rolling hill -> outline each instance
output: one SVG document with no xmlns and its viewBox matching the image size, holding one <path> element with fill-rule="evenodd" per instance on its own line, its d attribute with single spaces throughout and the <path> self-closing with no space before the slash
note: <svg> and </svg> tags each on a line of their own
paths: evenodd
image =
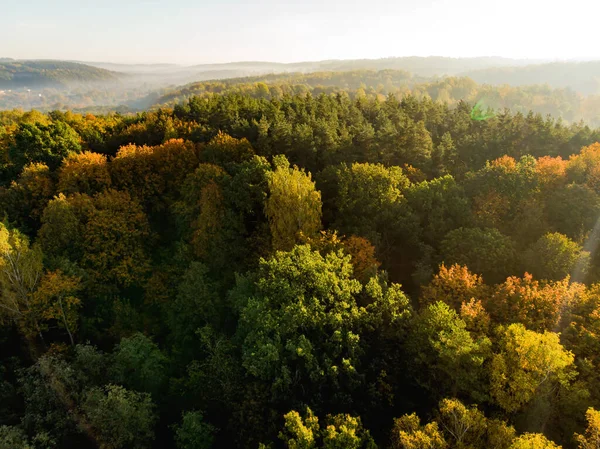
<svg viewBox="0 0 600 449">
<path fill-rule="evenodd" d="M 0 65 L 0 89 L 15 89 L 28 88 L 32 89 L 51 88 L 63 88 L 104 83 L 115 83 L 122 79 L 125 75 L 115 72 L 87 65 L 72 62 L 45 60 L 1 60 Z"/>
</svg>

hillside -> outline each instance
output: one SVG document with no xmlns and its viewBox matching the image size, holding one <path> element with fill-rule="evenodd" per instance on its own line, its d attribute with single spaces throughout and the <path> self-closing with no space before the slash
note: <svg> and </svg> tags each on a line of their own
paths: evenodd
<svg viewBox="0 0 600 449">
<path fill-rule="evenodd" d="M 531 111 L 545 115 L 549 114 L 569 122 L 584 120 L 593 126 L 600 126 L 600 96 L 592 95 L 586 96 L 569 89 L 552 88 L 546 85 L 513 86 L 505 85 L 480 84 L 467 77 L 447 77 L 436 79 L 416 76 L 406 71 L 390 70 L 373 71 L 367 70 L 341 72 L 289 73 L 199 82 L 169 90 L 161 95 L 153 94 L 142 100 L 130 104 L 130 106 L 144 109 L 153 107 L 170 106 L 183 102 L 194 96 L 203 96 L 227 93 L 236 93 L 248 95 L 258 98 L 280 98 L 284 95 L 308 93 L 315 95 L 345 92 L 352 97 L 359 95 L 382 99 L 392 93 L 400 98 L 410 95 L 420 98 L 425 98 L 455 106 L 461 101 L 480 104 L 484 109 L 490 108 L 499 111 L 507 108 L 517 112 L 527 113 Z"/>
<path fill-rule="evenodd" d="M 28 88 L 32 89 L 49 88 L 64 88 L 76 85 L 90 85 L 109 82 L 113 83 L 118 81 L 124 76 L 118 73 L 82 64 L 62 61 L 40 60 L 5 60 L 0 62 L 0 89 L 15 89 Z"/>
</svg>

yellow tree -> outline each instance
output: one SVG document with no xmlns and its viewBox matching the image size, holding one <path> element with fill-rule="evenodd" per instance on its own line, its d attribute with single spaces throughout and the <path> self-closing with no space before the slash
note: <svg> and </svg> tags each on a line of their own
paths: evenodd
<svg viewBox="0 0 600 449">
<path fill-rule="evenodd" d="M 111 186 L 111 179 L 106 156 L 98 153 L 88 152 L 70 154 L 63 162 L 58 175 L 58 191 L 67 195 L 77 193 L 82 193 L 90 195 L 103 191 Z"/>
<path fill-rule="evenodd" d="M 128 191 L 140 204 L 150 206 L 157 211 L 164 208 L 165 196 L 180 187 L 187 175 L 191 173 L 198 165 L 198 157 L 194 144 L 180 139 L 172 139 L 161 145 L 152 147 L 144 146 L 128 145 L 120 148 L 116 156 L 112 161 L 110 166 L 114 184 L 117 188 Z"/>
<path fill-rule="evenodd" d="M 110 190 L 94 196 L 94 205 L 85 227 L 83 248 L 84 252 L 82 264 L 88 271 L 92 281 L 98 285 L 128 287 L 134 285 L 138 285 L 147 272 L 149 260 L 146 250 L 150 233 L 147 217 L 139 204 L 131 198 L 129 193 Z"/>
<path fill-rule="evenodd" d="M 575 438 L 578 443 L 580 449 L 600 449 L 600 412 L 590 407 L 586 412 L 587 426 L 585 434 L 575 434 Z"/>
<path fill-rule="evenodd" d="M 11 219 L 16 221 L 21 229 L 33 228 L 37 228 L 41 216 L 44 209 L 54 194 L 55 187 L 52 174 L 46 164 L 42 163 L 32 163 L 24 167 L 17 180 L 12 182 L 10 187 L 5 195 L 6 206 L 7 212 Z"/>
<path fill-rule="evenodd" d="M 321 218 L 322 208 L 320 192 L 317 191 L 309 173 L 308 174 L 296 167 L 290 168 L 287 160 L 282 155 L 274 159 L 276 170 L 269 175 L 269 196 L 266 202 L 265 211 L 269 221 L 271 232 L 273 249 L 289 251 L 296 243 L 300 233 L 309 237 L 314 235 L 321 229 Z"/>
<path fill-rule="evenodd" d="M 197 256 L 201 257 L 205 257 L 209 255 L 211 246 L 217 243 L 219 232 L 224 214 L 223 199 L 220 187 L 216 184 L 214 180 L 210 180 L 206 186 L 201 189 L 199 202 L 200 212 L 197 220 L 192 225 L 194 231 L 192 238 L 193 247 Z"/>
<path fill-rule="evenodd" d="M 514 440 L 509 449 L 561 449 L 561 447 L 545 437 L 543 434 L 537 433 L 525 433 L 521 435 Z"/>
<path fill-rule="evenodd" d="M 44 211 L 41 219 L 42 225 L 38 232 L 37 239 L 42 248 L 45 255 L 50 258 L 66 258 L 76 262 L 80 259 L 83 251 L 82 247 L 85 233 L 85 224 L 94 207 L 92 198 L 85 194 L 75 194 L 67 197 L 63 194 L 58 194 L 48 205 Z"/>
<path fill-rule="evenodd" d="M 32 307 L 36 309 L 39 316 L 46 322 L 54 321 L 67 332 L 72 346 L 76 345 L 73 336 L 77 329 L 79 316 L 78 313 L 81 306 L 81 300 L 76 296 L 81 287 L 79 277 L 66 275 L 59 270 L 55 271 L 49 272 L 42 277 L 37 290 L 33 293 L 31 301 Z"/>
<path fill-rule="evenodd" d="M 548 392 L 544 388 L 556 386 L 557 383 L 566 384 L 570 381 L 573 373 L 572 367 L 574 360 L 574 356 L 570 351 L 566 351 L 560 343 L 558 334 L 550 332 L 539 333 L 528 330 L 521 324 L 511 324 L 504 331 L 499 343 L 500 351 L 493 356 L 490 369 L 491 395 L 500 406 L 508 412 L 516 412 L 531 401 L 536 395 Z"/>
<path fill-rule="evenodd" d="M 414 413 L 394 420 L 394 425 L 392 431 L 392 449 L 445 449 L 448 445 L 436 422 L 432 422 L 422 426 L 419 417 Z"/>
<path fill-rule="evenodd" d="M 217 135 L 204 147 L 201 154 L 203 159 L 209 162 L 221 165 L 228 162 L 242 162 L 252 158 L 254 151 L 250 143 L 247 139 L 236 139 L 220 131 Z"/>
</svg>

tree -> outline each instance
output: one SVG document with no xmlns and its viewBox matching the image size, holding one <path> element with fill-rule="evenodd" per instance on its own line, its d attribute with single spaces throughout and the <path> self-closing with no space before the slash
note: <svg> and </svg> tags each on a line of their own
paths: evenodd
<svg viewBox="0 0 600 449">
<path fill-rule="evenodd" d="M 215 250 L 221 246 L 219 239 L 225 212 L 223 202 L 223 197 L 221 189 L 214 181 L 210 181 L 206 186 L 202 188 L 198 202 L 200 210 L 199 217 L 191 224 L 194 231 L 192 237 L 192 244 L 197 256 L 206 260 L 215 254 Z"/>
<path fill-rule="evenodd" d="M 16 223 L 23 231 L 31 231 L 37 229 L 39 225 L 40 218 L 44 209 L 54 194 L 55 188 L 55 183 L 51 172 L 47 165 L 43 163 L 31 163 L 24 167 L 17 180 L 12 182 L 4 197 L 4 203 L 5 211 L 14 223 Z"/>
<path fill-rule="evenodd" d="M 400 167 L 385 167 L 381 164 L 355 163 L 350 166 L 344 165 L 327 167 L 324 172 L 319 175 L 319 183 L 323 189 L 325 222 L 344 233 L 351 234 L 366 238 L 377 244 L 382 241 L 390 241 L 386 237 L 390 232 L 389 228 L 396 218 L 399 203 L 403 200 L 404 191 L 409 187 L 409 181 Z"/>
<path fill-rule="evenodd" d="M 154 439 L 153 427 L 156 420 L 153 404 L 149 394 L 130 391 L 120 386 L 114 385 L 109 385 L 103 388 L 93 388 L 87 392 L 82 408 L 89 422 L 95 430 L 100 449 L 145 449 L 150 447 Z"/>
<path fill-rule="evenodd" d="M 129 145 L 121 147 L 110 165 L 113 183 L 117 188 L 128 191 L 139 203 L 155 212 L 164 210 L 175 197 L 186 177 L 194 171 L 198 165 L 199 160 L 194 144 L 178 139 L 171 139 L 161 145 L 153 146 L 143 146 Z"/>
<path fill-rule="evenodd" d="M 574 358 L 573 354 L 562 347 L 557 334 L 550 332 L 539 333 L 528 330 L 521 324 L 511 324 L 504 330 L 499 342 L 499 351 L 493 355 L 490 370 L 490 392 L 496 403 L 508 412 L 516 412 L 531 401 L 536 395 L 545 394 L 544 389 L 550 388 L 558 384 L 566 384 L 570 381 Z"/>
<path fill-rule="evenodd" d="M 423 287 L 420 296 L 420 303 L 422 307 L 441 301 L 446 303 L 456 311 L 459 311 L 462 305 L 468 303 L 472 299 L 482 299 L 486 294 L 486 288 L 480 275 L 471 273 L 467 267 L 455 264 L 447 268 L 445 264 L 441 264 L 439 271 L 434 277 L 428 285 Z"/>
<path fill-rule="evenodd" d="M 31 303 L 41 318 L 46 321 L 55 321 L 59 327 L 63 328 L 68 334 L 71 345 L 75 345 L 74 335 L 77 331 L 79 318 L 79 310 L 81 307 L 81 300 L 76 296 L 82 287 L 80 283 L 81 279 L 75 276 L 67 276 L 57 269 L 57 271 L 45 273 L 40 282 L 37 290 L 33 293 Z"/>
<path fill-rule="evenodd" d="M 582 250 L 581 246 L 564 235 L 559 233 L 547 233 L 528 249 L 523 256 L 523 263 L 525 270 L 531 273 L 537 278 L 557 281 L 566 278 L 567 276 L 577 274 L 584 275 L 587 271 L 590 259 L 590 253 Z"/>
<path fill-rule="evenodd" d="M 185 272 L 177 290 L 176 298 L 168 306 L 168 325 L 171 331 L 171 337 L 174 341 L 179 352 L 187 352 L 194 349 L 197 330 L 211 324 L 214 328 L 220 328 L 224 315 L 224 304 L 218 293 L 218 285 L 210 278 L 207 266 L 198 262 L 193 262 Z"/>
<path fill-rule="evenodd" d="M 462 189 L 450 174 L 442 177 L 412 185 L 406 192 L 406 197 L 409 205 L 419 219 L 424 241 L 435 248 L 450 230 L 470 225 L 470 211 L 467 200 Z"/>
<path fill-rule="evenodd" d="M 593 227 L 600 213 L 600 196 L 594 190 L 584 185 L 574 184 L 570 184 L 563 187 L 559 187 L 545 197 L 545 208 L 548 221 L 553 231 L 563 234 L 576 241 L 582 241 L 588 233 Z"/>
<path fill-rule="evenodd" d="M 392 432 L 392 449 L 445 449 L 448 445 L 439 429 L 438 424 L 434 422 L 421 426 L 419 417 L 414 413 L 394 420 L 394 424 Z"/>
<path fill-rule="evenodd" d="M 86 151 L 82 153 L 73 153 L 67 156 L 59 170 L 57 190 L 66 195 L 78 193 L 93 195 L 110 187 L 112 183 L 106 156 L 101 154 Z"/>
<path fill-rule="evenodd" d="M 360 383 L 361 355 L 365 349 L 361 336 L 362 332 L 384 326 L 395 326 L 406 318 L 408 301 L 396 285 L 385 290 L 373 288 L 369 290 L 376 297 L 367 300 L 368 307 L 359 307 L 358 296 L 363 289 L 358 281 L 351 278 L 352 268 L 349 257 L 339 253 L 329 253 L 324 257 L 305 245 L 295 247 L 291 252 L 278 252 L 269 260 L 261 260 L 257 272 L 239 280 L 231 296 L 238 305 L 240 316 L 238 336 L 242 342 L 242 355 L 243 365 L 249 374 L 272 384 L 272 390 L 275 396 L 316 398 L 325 388 L 329 388 L 330 400 L 342 400 L 344 391 L 356 388 Z"/>
<path fill-rule="evenodd" d="M 591 407 L 586 411 L 587 427 L 584 434 L 575 434 L 575 438 L 580 449 L 596 449 L 600 448 L 600 413 Z"/>
<path fill-rule="evenodd" d="M 570 283 L 568 278 L 556 282 L 538 281 L 533 279 L 531 275 L 526 273 L 523 278 L 513 277 L 507 278 L 505 282 L 497 285 L 495 291 L 485 299 L 486 308 L 497 322 L 504 323 L 521 323 L 529 329 L 539 332 L 558 329 L 562 317 L 568 318 L 568 312 L 576 303 L 585 288 L 582 284 Z"/>
<path fill-rule="evenodd" d="M 146 250 L 150 233 L 149 225 L 146 216 L 138 203 L 131 199 L 129 193 L 112 190 L 108 190 L 96 195 L 93 200 L 93 208 L 86 223 L 83 240 L 84 253 L 82 263 L 90 275 L 93 282 L 107 286 L 127 287 L 140 284 L 147 271 L 149 262 Z"/>
<path fill-rule="evenodd" d="M 579 153 L 571 155 L 568 161 L 566 170 L 569 180 L 573 181 L 579 184 L 584 184 L 598 193 L 600 193 L 600 143 L 594 143 L 592 145 L 582 148 Z"/>
<path fill-rule="evenodd" d="M 353 266 L 354 277 L 364 283 L 368 282 L 368 280 L 375 276 L 380 265 L 380 262 L 376 259 L 375 252 L 375 247 L 365 238 L 355 236 L 351 236 L 342 241 L 343 248 L 347 253 L 351 255 L 351 262 Z"/>
<path fill-rule="evenodd" d="M 475 407 L 466 408 L 460 401 L 454 399 L 443 399 L 439 405 L 439 416 L 438 420 L 442 429 L 449 435 L 453 443 L 452 447 L 463 448 L 482 446 L 483 439 L 485 435 L 486 427 L 486 419 L 482 412 Z"/>
<path fill-rule="evenodd" d="M 14 137 L 14 143 L 9 149 L 9 155 L 17 173 L 27 164 L 33 162 L 41 162 L 46 164 L 51 170 L 55 170 L 60 164 L 63 158 L 72 153 L 77 153 L 81 151 L 80 137 L 69 125 L 61 121 L 55 121 L 46 125 L 39 123 L 34 124 L 26 123 L 21 123 Z"/>
<path fill-rule="evenodd" d="M 566 175 L 567 165 L 567 161 L 563 160 L 560 156 L 555 157 L 547 156 L 537 158 L 536 171 L 538 177 L 538 181 L 542 189 L 547 190 L 552 189 L 565 184 L 567 180 Z"/>
<path fill-rule="evenodd" d="M 236 139 L 220 131 L 215 136 L 201 151 L 201 156 L 202 160 L 211 163 L 222 166 L 228 163 L 239 163 L 250 159 L 254 156 L 254 151 L 250 142 L 246 139 Z"/>
<path fill-rule="evenodd" d="M 363 429 L 360 419 L 346 414 L 328 415 L 323 428 L 319 424 L 319 420 L 307 406 L 306 417 L 302 418 L 298 412 L 292 411 L 284 415 L 285 423 L 285 431 L 280 432 L 279 437 L 284 443 L 288 449 L 311 449 L 315 448 L 330 449 L 376 449 L 377 447 L 367 430 Z"/>
<path fill-rule="evenodd" d="M 456 312 L 443 302 L 437 302 L 427 307 L 417 318 L 408 341 L 408 351 L 414 359 L 411 369 L 417 382 L 435 396 L 466 394 L 479 401 L 486 392 L 482 385 L 485 375 L 483 367 L 485 360 L 489 357 L 491 342 L 485 337 L 475 340 L 466 329 L 466 323 L 460 318 Z"/>
<path fill-rule="evenodd" d="M 214 437 L 213 435 L 216 429 L 211 425 L 204 421 L 203 413 L 198 411 L 190 411 L 182 413 L 182 422 L 174 427 L 176 444 L 178 449 L 210 449 L 213 443 Z"/>
<path fill-rule="evenodd" d="M 306 409 L 306 418 L 303 419 L 297 411 L 291 411 L 284 415 L 285 423 L 285 432 L 280 432 L 279 438 L 284 441 L 289 449 L 312 449 L 316 447 L 318 435 L 320 428 L 318 421 L 318 417 L 315 416 L 310 408 Z"/>
<path fill-rule="evenodd" d="M 512 273 L 515 260 L 515 251 L 513 242 L 509 237 L 502 235 L 497 229 L 483 228 L 460 228 L 449 232 L 441 243 L 441 253 L 443 261 L 447 263 L 465 265 L 474 273 L 481 274 L 486 281 L 492 283 L 498 283 Z"/>
<path fill-rule="evenodd" d="M 63 194 L 60 194 L 49 202 L 43 213 L 41 220 L 42 225 L 38 232 L 38 241 L 46 256 L 50 259 L 65 259 L 75 262 L 80 261 L 83 256 L 84 246 L 85 226 L 94 207 L 92 198 L 84 194 L 75 194 L 67 197 Z"/>
<path fill-rule="evenodd" d="M 0 284 L 2 288 L 0 295 L 0 320 L 14 322 L 27 338 L 33 338 L 37 333 L 43 341 L 40 323 L 41 317 L 32 303 L 32 296 L 36 290 L 42 275 L 42 254 L 38 246 L 31 247 L 28 238 L 16 230 L 8 230 L 5 225 L 0 223 Z"/>
<path fill-rule="evenodd" d="M 136 333 L 130 337 L 123 338 L 115 348 L 113 355 L 113 377 L 119 383 L 133 390 L 151 393 L 156 396 L 166 381 L 166 371 L 167 359 L 163 354 L 160 349 L 151 339 L 140 333 Z"/>
<path fill-rule="evenodd" d="M 437 420 L 446 437 L 446 440 L 451 442 L 451 447 L 462 448 L 471 448 L 484 447 L 492 449 L 507 449 L 515 437 L 515 429 L 504 421 L 486 418 L 475 406 L 467 407 L 456 399 L 444 399 L 439 403 Z"/>
<path fill-rule="evenodd" d="M 469 175 L 465 182 L 465 189 L 469 197 L 473 198 L 474 212 L 480 226 L 499 228 L 501 232 L 513 236 L 515 231 L 524 224 L 519 218 L 523 210 L 528 211 L 528 207 L 523 207 L 523 203 L 530 201 L 537 189 L 536 160 L 531 156 L 524 156 L 518 162 L 512 157 L 506 155 L 486 163 L 485 167 Z"/>
<path fill-rule="evenodd" d="M 309 175 L 295 167 L 291 169 L 288 162 L 283 156 L 274 160 L 276 168 L 269 178 L 269 194 L 265 207 L 265 212 L 270 224 L 273 248 L 277 250 L 290 250 L 294 245 L 300 232 L 308 236 L 316 234 L 321 229 L 321 195 L 315 188 L 315 184 Z"/>
<path fill-rule="evenodd" d="M 203 196 L 202 192 L 213 193 L 212 197 L 215 198 L 221 195 L 220 187 L 229 176 L 222 168 L 216 165 L 207 164 L 200 164 L 193 172 L 186 176 L 185 180 L 180 188 L 181 192 L 181 200 L 172 205 L 179 222 L 179 226 L 183 235 L 191 229 L 202 212 L 201 202 Z M 205 191 L 210 184 L 214 184 L 214 186 Z"/>
<path fill-rule="evenodd" d="M 23 430 L 18 427 L 10 426 L 0 426 L 0 449 L 33 449 L 34 445 L 30 445 L 28 439 Z"/>
<path fill-rule="evenodd" d="M 561 449 L 561 446 L 557 445 L 553 442 L 547 439 L 543 434 L 537 433 L 525 433 L 514 440 L 509 449 Z"/>
</svg>

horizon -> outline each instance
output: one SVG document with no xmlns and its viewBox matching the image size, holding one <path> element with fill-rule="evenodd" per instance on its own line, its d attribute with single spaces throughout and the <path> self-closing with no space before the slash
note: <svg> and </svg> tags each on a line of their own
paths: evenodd
<svg viewBox="0 0 600 449">
<path fill-rule="evenodd" d="M 316 63 L 332 62 L 339 61 L 376 61 L 390 59 L 409 59 L 411 58 L 430 59 L 438 58 L 460 60 L 494 59 L 510 61 L 527 62 L 528 65 L 558 63 L 573 63 L 600 62 L 600 56 L 587 58 L 582 57 L 574 58 L 515 58 L 507 56 L 495 55 L 465 56 L 445 56 L 432 54 L 425 56 L 416 55 L 350 58 L 312 59 L 278 61 L 272 60 L 230 60 L 219 62 L 211 61 L 207 62 L 183 63 L 168 62 L 157 60 L 153 61 L 131 62 L 120 62 L 113 60 L 88 60 L 45 58 L 36 58 L 8 57 L 0 55 L 0 62 L 13 61 L 52 61 L 85 64 L 105 64 L 141 66 L 159 65 L 176 66 L 184 68 L 190 67 L 203 66 L 237 64 L 277 64 L 286 65 Z"/>
</svg>

